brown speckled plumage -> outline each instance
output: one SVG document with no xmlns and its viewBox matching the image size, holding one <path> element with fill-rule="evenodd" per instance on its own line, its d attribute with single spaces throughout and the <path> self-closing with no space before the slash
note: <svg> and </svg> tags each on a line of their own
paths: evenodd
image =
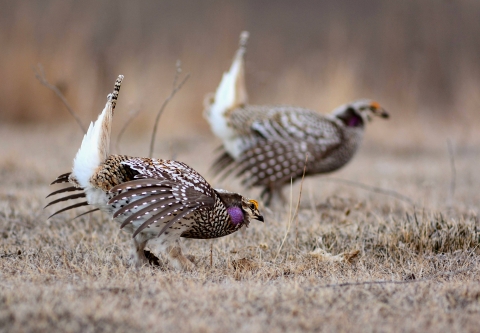
<svg viewBox="0 0 480 333">
<path fill-rule="evenodd" d="M 129 161 L 130 157 L 123 155 L 110 155 L 104 163 L 94 175 L 91 179 L 92 184 L 96 187 L 105 191 L 110 191 L 111 188 L 115 186 L 134 179 L 138 172 L 132 169 L 126 165 L 121 162 Z"/>
</svg>

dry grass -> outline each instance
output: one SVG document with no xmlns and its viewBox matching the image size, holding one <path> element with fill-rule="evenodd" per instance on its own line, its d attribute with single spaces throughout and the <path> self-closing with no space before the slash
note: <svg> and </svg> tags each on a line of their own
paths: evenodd
<svg viewBox="0 0 480 333">
<path fill-rule="evenodd" d="M 63 332 L 150 332 L 171 331 L 218 332 L 313 331 L 477 331 L 480 320 L 480 224 L 478 219 L 480 195 L 475 187 L 480 178 L 474 164 L 480 157 L 479 150 L 461 146 L 455 148 L 456 190 L 452 200 L 449 193 L 451 176 L 449 158 L 444 140 L 431 141 L 422 146 L 394 148 L 395 133 L 390 133 L 393 140 L 379 143 L 368 137 L 366 143 L 353 162 L 334 176 L 398 191 L 415 202 L 414 206 L 391 197 L 316 177 L 305 180 L 298 216 L 298 225 L 293 221 L 287 234 L 287 225 L 291 219 L 289 207 L 278 207 L 266 213 L 266 223 L 253 223 L 246 231 L 213 241 L 184 240 L 185 251 L 195 257 L 197 271 L 177 272 L 162 264 L 162 268 L 146 267 L 136 270 L 128 265 L 130 239 L 116 225 L 98 214 L 71 220 L 75 213 L 64 214 L 47 221 L 48 212 L 43 211 L 49 180 L 68 169 L 82 135 L 75 127 L 2 127 L 0 131 L 0 221 L 0 331 Z M 216 143 L 208 136 L 158 140 L 163 143 L 156 156 L 169 157 L 173 153 L 205 174 Z M 148 133 L 143 137 L 125 137 L 121 149 L 126 153 L 140 155 L 148 150 Z M 219 186 L 237 188 L 235 182 L 213 183 Z M 293 201 L 295 207 L 299 187 L 297 183 L 293 188 Z M 210 244 L 213 244 L 213 267 L 210 266 Z M 385 126 L 376 123 L 371 129 Z"/>
<path fill-rule="evenodd" d="M 6 2 L 0 12 L 0 70 L 4 84 L 0 90 L 0 121 L 13 121 L 24 125 L 0 125 L 0 332 L 149 332 L 172 331 L 213 332 L 328 331 L 477 332 L 480 324 L 480 246 L 478 147 L 480 66 L 478 60 L 480 2 L 471 0 L 448 1 L 428 0 L 384 1 L 380 0 L 308 1 L 256 1 L 160 2 L 47 0 Z M 378 99 L 392 115 L 392 120 L 368 125 L 365 144 L 352 163 L 333 176 L 398 192 L 409 201 L 321 177 L 309 178 L 304 183 L 297 217 L 293 216 L 301 184 L 292 186 L 292 204 L 265 211 L 266 224 L 252 223 L 247 230 L 213 241 L 184 240 L 185 252 L 193 255 L 198 269 L 192 272 L 174 272 L 160 258 L 159 267 L 132 268 L 128 264 L 130 238 L 99 213 L 73 220 L 75 213 L 65 213 L 46 222 L 49 211 L 43 211 L 50 181 L 70 168 L 82 134 L 55 95 L 35 80 L 32 67 L 42 62 L 48 80 L 62 91 L 85 125 L 98 114 L 117 74 L 126 75 L 114 122 L 113 148 L 129 155 L 147 156 L 153 116 L 170 92 L 177 58 L 182 60 L 184 72 L 192 77 L 168 107 L 160 122 L 154 157 L 182 159 L 205 176 L 217 145 L 200 115 L 204 95 L 216 88 L 222 72 L 228 68 L 241 30 L 251 31 L 247 62 L 247 82 L 251 103 L 293 104 L 327 112 L 342 103 L 362 96 Z M 237 181 L 211 181 L 215 186 L 238 191 Z M 452 142 L 455 171 L 453 175 L 446 140 Z M 122 130 L 126 120 L 137 115 L 132 126 Z M 125 133 L 119 145 L 115 139 L 119 133 Z M 243 192 L 256 198 L 258 190 Z"/>
</svg>

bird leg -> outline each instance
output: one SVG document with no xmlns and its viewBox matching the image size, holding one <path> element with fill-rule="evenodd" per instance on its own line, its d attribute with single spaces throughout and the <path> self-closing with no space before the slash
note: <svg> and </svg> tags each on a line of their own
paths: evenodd
<svg viewBox="0 0 480 333">
<path fill-rule="evenodd" d="M 136 239 L 139 237 L 137 237 L 133 239 L 133 245 L 134 245 L 132 258 L 134 265 L 138 268 L 144 265 L 145 264 L 149 264 L 149 262 L 145 255 L 144 250 L 147 243 L 147 240 L 140 239 Z"/>
<path fill-rule="evenodd" d="M 195 264 L 182 254 L 182 251 L 179 243 L 177 239 L 176 245 L 167 247 L 167 255 L 171 263 L 176 269 L 187 270 L 192 270 L 195 268 Z"/>
<path fill-rule="evenodd" d="M 282 206 L 289 203 L 289 202 L 285 197 L 283 194 L 282 189 L 281 187 L 276 187 L 266 186 L 261 193 L 260 196 L 263 201 L 265 206 L 267 207 L 271 207 L 273 202 L 274 203 L 280 203 Z"/>
<path fill-rule="evenodd" d="M 174 240 L 169 238 L 164 234 L 158 238 L 154 238 L 149 241 L 149 248 L 155 248 L 155 253 L 165 253 L 168 259 L 170 264 L 176 269 L 181 270 L 192 270 L 195 268 L 195 264 L 182 254 L 179 238 Z"/>
<path fill-rule="evenodd" d="M 267 186 L 267 187 L 264 188 L 260 195 L 260 197 L 263 201 L 265 206 L 270 206 L 272 198 L 273 193 L 272 192 L 272 188 L 271 188 Z"/>
</svg>

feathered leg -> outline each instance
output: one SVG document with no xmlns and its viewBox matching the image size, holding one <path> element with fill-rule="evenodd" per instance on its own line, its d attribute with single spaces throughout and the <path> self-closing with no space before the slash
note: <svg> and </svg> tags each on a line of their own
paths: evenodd
<svg viewBox="0 0 480 333">
<path fill-rule="evenodd" d="M 182 254 L 182 252 L 180 244 L 178 240 L 176 240 L 175 245 L 167 248 L 167 254 L 169 258 L 170 262 L 175 268 L 185 270 L 192 270 L 195 268 L 195 264 Z"/>
<path fill-rule="evenodd" d="M 133 264 L 138 268 L 146 264 L 149 264 L 149 262 L 145 255 L 144 250 L 147 243 L 147 240 L 143 239 L 143 237 L 136 236 L 133 240 L 133 253 L 132 257 L 133 261 Z"/>
<path fill-rule="evenodd" d="M 260 197 L 264 203 L 265 206 L 269 207 L 271 203 L 272 197 L 272 189 L 268 186 L 264 188 L 260 195 Z"/>
<path fill-rule="evenodd" d="M 168 259 L 170 264 L 176 269 L 181 270 L 193 270 L 196 266 L 186 257 L 182 253 L 181 247 L 179 239 L 177 239 L 173 242 L 163 238 L 160 236 L 159 238 L 154 238 L 149 241 L 149 247 L 153 247 L 159 252 L 165 253 Z"/>
<path fill-rule="evenodd" d="M 283 205 L 289 204 L 289 202 L 284 195 L 281 187 L 274 187 L 266 186 L 261 193 L 260 196 L 263 201 L 265 206 L 268 207 L 272 207 L 272 203 L 279 203 Z"/>
</svg>

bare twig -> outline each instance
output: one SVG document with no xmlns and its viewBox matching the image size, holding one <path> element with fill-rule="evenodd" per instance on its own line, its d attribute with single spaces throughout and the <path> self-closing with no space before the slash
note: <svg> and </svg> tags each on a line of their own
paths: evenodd
<svg viewBox="0 0 480 333">
<path fill-rule="evenodd" d="M 392 280 L 388 281 L 384 280 L 370 281 L 350 282 L 335 284 L 328 284 L 316 287 L 317 288 L 327 288 L 346 287 L 350 286 L 373 285 L 396 284 L 406 284 L 431 281 L 438 277 L 443 275 L 452 276 L 462 273 L 466 272 L 470 272 L 470 269 L 462 269 L 457 271 L 449 272 L 440 272 L 431 277 L 427 278 L 420 279 L 398 280 Z"/>
<path fill-rule="evenodd" d="M 210 250 L 210 267 L 213 268 L 213 243 L 211 243 Z"/>
<path fill-rule="evenodd" d="M 291 225 L 294 219 L 296 219 L 296 231 L 297 229 L 296 237 L 298 237 L 298 211 L 300 203 L 300 201 L 302 193 L 303 184 L 305 176 L 307 162 L 308 160 L 308 153 L 306 156 L 304 168 L 302 176 L 301 181 L 299 196 L 295 210 L 292 217 L 291 211 L 292 205 L 292 197 L 293 179 L 291 179 L 291 183 L 290 204 L 290 211 L 289 216 L 291 216 L 288 223 L 286 232 L 275 257 L 274 260 L 277 258 L 285 242 L 290 230 Z M 295 243 L 297 247 L 297 238 Z"/>
<path fill-rule="evenodd" d="M 86 130 L 81 121 L 77 115 L 69 104 L 64 96 L 61 92 L 56 86 L 49 83 L 47 79 L 42 65 L 38 63 L 38 66 L 33 68 L 35 75 L 35 76 L 40 83 L 54 92 L 57 96 L 62 102 L 65 106 L 71 115 L 72 115 L 83 132 L 84 133 L 86 133 Z"/>
<path fill-rule="evenodd" d="M 320 288 L 326 288 L 345 287 L 352 286 L 367 285 L 371 285 L 392 284 L 407 284 L 417 282 L 424 282 L 430 280 L 428 279 L 414 279 L 410 280 L 398 280 L 384 281 L 386 280 L 371 281 L 351 282 L 336 284 L 329 284 L 321 286 L 318 287 Z"/>
<path fill-rule="evenodd" d="M 356 187 L 375 193 L 383 194 L 389 196 L 394 197 L 400 200 L 408 203 L 412 205 L 415 205 L 415 203 L 412 199 L 393 190 L 385 189 L 381 188 L 360 183 L 355 181 L 338 178 L 333 177 L 329 177 L 327 178 L 323 178 L 323 180 L 337 182 Z"/>
<path fill-rule="evenodd" d="M 449 191 L 448 200 L 448 206 L 451 207 L 453 203 L 453 198 L 455 193 L 456 185 L 456 172 L 455 159 L 453 147 L 451 142 L 448 138 L 447 141 L 447 147 L 449 155 L 450 161 L 451 175 Z"/>
<path fill-rule="evenodd" d="M 115 145 L 115 148 L 118 154 L 120 154 L 120 150 L 119 145 L 121 139 L 128 126 L 132 123 L 133 119 L 137 117 L 141 112 L 141 109 L 135 109 L 137 110 L 132 110 L 129 117 L 118 134 L 117 137 Z"/>
<path fill-rule="evenodd" d="M 305 162 L 303 172 L 300 186 L 299 195 L 297 203 L 295 214 L 296 234 L 295 237 L 295 246 L 298 250 L 298 211 L 302 194 L 303 185 L 306 171 L 306 168 L 308 160 L 308 154 L 306 154 Z"/>
<path fill-rule="evenodd" d="M 163 103 L 156 117 L 152 134 L 149 153 L 149 157 L 152 157 L 154 148 L 154 143 L 158 125 L 159 120 L 165 108 L 168 103 L 183 86 L 190 76 L 189 72 L 177 86 L 177 82 L 182 71 L 181 66 L 181 62 L 178 60 L 176 64 L 176 71 L 173 83 L 173 88 L 171 93 Z"/>
<path fill-rule="evenodd" d="M 289 216 L 290 217 L 287 224 L 287 228 L 285 232 L 285 234 L 275 256 L 274 261 L 276 260 L 280 252 L 289 233 L 291 225 L 291 223 L 293 220 L 293 218 L 291 218 L 292 211 L 293 191 L 293 180 L 291 177 L 290 182 L 291 182 L 290 187 L 290 202 L 289 209 L 290 207 Z"/>
</svg>

